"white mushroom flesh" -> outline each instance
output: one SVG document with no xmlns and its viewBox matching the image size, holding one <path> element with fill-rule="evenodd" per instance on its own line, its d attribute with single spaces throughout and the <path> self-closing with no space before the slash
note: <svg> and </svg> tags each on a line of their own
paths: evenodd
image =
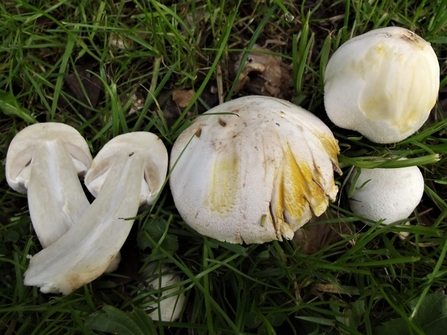
<svg viewBox="0 0 447 335">
<path fill-rule="evenodd" d="M 103 162 L 101 151 L 94 160 L 86 178 L 87 183 L 90 175 L 97 176 L 105 175 L 101 189 L 97 197 L 84 213 L 75 226 L 71 229 L 57 241 L 31 258 L 29 267 L 25 274 L 25 285 L 40 287 L 43 293 L 60 293 L 67 294 L 99 277 L 116 257 L 120 249 L 126 240 L 143 199 L 149 199 L 146 203 L 151 204 L 160 190 L 166 175 L 167 165 L 167 152 L 161 140 L 153 134 L 138 132 L 118 136 L 106 144 L 103 152 L 115 152 L 108 159 L 107 163 Z M 142 183 L 146 180 L 149 185 L 143 188 L 149 190 L 149 194 L 141 195 Z M 161 171 L 153 171 L 148 175 L 148 162 L 151 167 L 161 167 Z M 108 150 L 116 146 L 116 150 Z"/>
<path fill-rule="evenodd" d="M 85 195 L 78 176 L 84 174 L 90 166 L 92 159 L 86 142 L 76 130 L 68 125 L 56 123 L 42 123 L 30 126 L 21 131 L 12 141 L 8 150 L 6 165 L 6 175 L 9 185 L 19 192 L 27 194 L 30 215 L 34 230 L 41 244 L 45 248 L 55 242 L 72 227 L 90 205 Z"/>
<path fill-rule="evenodd" d="M 171 153 L 171 169 L 170 185 L 177 209 L 186 223 L 203 235 L 232 243 L 261 243 L 284 238 L 291 239 L 295 231 L 309 220 L 313 214 L 318 216 L 323 213 L 328 205 L 328 198 L 334 200 L 338 190 L 334 182 L 333 169 L 338 170 L 337 156 L 339 149 L 336 141 L 328 127 L 311 113 L 287 101 L 270 97 L 250 96 L 231 101 L 214 108 L 198 118 L 176 140 Z"/>
<path fill-rule="evenodd" d="M 414 33 L 406 29 L 397 27 L 389 27 L 370 31 L 346 42 L 336 51 L 328 62 L 325 74 L 325 89 L 324 100 L 327 113 L 332 122 L 340 127 L 358 131 L 371 141 L 378 143 L 391 143 L 401 141 L 414 133 L 423 125 L 435 103 L 438 95 L 440 79 L 440 71 L 437 56 L 429 43 Z"/>
</svg>

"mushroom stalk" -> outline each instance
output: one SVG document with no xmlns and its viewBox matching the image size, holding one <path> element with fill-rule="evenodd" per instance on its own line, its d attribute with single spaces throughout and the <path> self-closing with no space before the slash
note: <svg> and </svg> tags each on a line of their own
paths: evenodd
<svg viewBox="0 0 447 335">
<path fill-rule="evenodd" d="M 146 132 L 135 132 L 118 136 L 107 143 L 95 157 L 86 175 L 84 182 L 89 189 L 96 198 L 73 227 L 56 242 L 31 258 L 29 267 L 25 274 L 25 285 L 41 287 L 41 291 L 45 293 L 59 293 L 68 294 L 85 284 L 90 282 L 100 276 L 116 258 L 130 231 L 136 215 L 140 206 L 153 203 L 163 184 L 166 174 L 168 162 L 168 156 L 166 148 L 163 143 L 156 135 Z"/>
<path fill-rule="evenodd" d="M 28 203 L 33 226 L 43 248 L 45 248 L 52 244 L 68 231 L 79 219 L 87 209 L 90 204 L 85 195 L 78 177 L 75 165 L 66 149 L 64 144 L 58 141 L 50 141 L 36 145 L 36 151 L 29 167 L 31 177 L 27 185 Z"/>
<path fill-rule="evenodd" d="M 113 168 L 109 170 L 101 192 L 75 225 L 57 241 L 31 258 L 29 267 L 25 274 L 25 285 L 41 287 L 42 293 L 59 293 L 68 294 L 76 289 L 100 276 L 116 256 L 124 243 L 130 231 L 139 207 L 140 193 L 134 191 L 140 189 L 144 171 L 144 155 L 139 153 L 119 157 L 115 162 Z"/>
<path fill-rule="evenodd" d="M 83 176 L 91 165 L 92 159 L 87 143 L 78 131 L 72 127 L 64 124 L 48 122 L 50 123 L 40 123 L 29 126 L 20 131 L 10 143 L 6 159 L 5 170 L 6 179 L 10 187 L 21 193 L 27 193 L 30 215 L 34 229 L 43 248 L 47 247 L 57 240 L 76 223 L 90 205 L 85 195 L 78 176 Z"/>
</svg>

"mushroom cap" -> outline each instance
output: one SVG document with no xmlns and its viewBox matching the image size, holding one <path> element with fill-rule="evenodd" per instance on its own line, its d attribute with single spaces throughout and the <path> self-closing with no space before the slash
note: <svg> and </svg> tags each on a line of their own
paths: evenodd
<svg viewBox="0 0 447 335">
<path fill-rule="evenodd" d="M 183 287 L 179 285 L 181 281 L 180 276 L 174 273 L 167 266 L 162 266 L 160 275 L 157 267 L 154 266 L 154 264 L 150 264 L 145 271 L 148 272 L 150 271 L 152 275 L 151 277 L 156 279 L 148 280 L 148 285 L 154 289 L 158 289 L 161 290 L 161 294 L 157 298 L 146 299 L 151 302 L 151 307 L 145 307 L 144 310 L 150 310 L 157 306 L 157 308 L 149 313 L 152 320 L 157 321 L 174 321 L 179 318 L 186 303 L 186 299 L 185 295 L 182 291 Z M 165 297 L 169 295 L 173 295 L 166 299 Z"/>
<path fill-rule="evenodd" d="M 216 107 L 198 117 L 175 141 L 171 154 L 171 169 L 170 185 L 175 204 L 185 222 L 200 233 L 218 240 L 233 243 L 260 243 L 294 237 L 293 233 L 313 216 L 322 214 L 328 206 L 328 198 L 335 200 L 338 190 L 334 182 L 333 169 L 339 171 L 337 157 L 339 150 L 337 142 L 329 128 L 313 114 L 285 100 L 260 96 L 249 96 L 236 99 Z"/>
<path fill-rule="evenodd" d="M 325 73 L 324 101 L 327 114 L 333 123 L 342 128 L 358 131 L 371 141 L 378 143 L 391 143 L 401 141 L 414 133 L 423 125 L 435 103 L 438 95 L 440 70 L 437 56 L 429 43 L 409 30 L 397 27 L 388 27 L 370 31 L 364 34 L 351 39 L 342 45 L 333 55 L 328 62 Z"/>
<path fill-rule="evenodd" d="M 424 190 L 424 180 L 421 171 L 415 165 L 410 167 L 396 168 L 389 168 L 361 169 L 361 173 L 356 183 L 356 189 L 349 201 L 352 212 L 374 221 L 384 220 L 383 224 L 389 224 L 397 221 L 406 219 L 414 210 L 421 200 Z M 354 181 L 356 173 L 352 173 L 348 181 L 351 185 Z M 371 225 L 370 221 L 365 223 Z"/>
<path fill-rule="evenodd" d="M 60 123 L 49 122 L 34 124 L 29 126 L 20 131 L 13 139 L 8 148 L 5 171 L 7 181 L 10 187 L 16 191 L 22 193 L 26 193 L 30 175 L 30 164 L 37 149 L 43 142 L 58 141 L 64 145 L 71 156 L 77 172 L 80 175 L 85 174 L 91 163 L 92 157 L 88 145 L 85 140 L 76 129 L 68 125 Z"/>
<path fill-rule="evenodd" d="M 140 206 L 152 204 L 161 188 L 165 180 L 168 163 L 168 155 L 167 150 L 161 139 L 153 133 L 145 132 L 133 132 L 117 136 L 105 144 L 95 157 L 85 177 L 84 183 L 93 196 L 97 197 L 100 192 L 109 173 L 111 168 L 116 160 L 124 156 L 141 155 L 145 155 L 144 173 L 144 177 L 141 183 L 140 196 Z"/>
</svg>

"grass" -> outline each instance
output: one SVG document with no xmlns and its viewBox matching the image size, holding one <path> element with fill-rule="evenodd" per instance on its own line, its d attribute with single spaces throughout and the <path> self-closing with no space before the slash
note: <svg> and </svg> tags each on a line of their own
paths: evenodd
<svg viewBox="0 0 447 335">
<path fill-rule="evenodd" d="M 352 166 L 363 167 L 418 165 L 425 175 L 425 192 L 423 200 L 411 217 L 411 226 L 397 223 L 391 226 L 366 226 L 350 211 L 344 188 L 324 219 L 311 225 L 348 224 L 352 233 L 312 254 L 304 255 L 294 241 L 274 242 L 261 245 L 230 245 L 201 236 L 186 225 L 176 211 L 166 186 L 154 207 L 140 213 L 123 251 L 124 266 L 116 273 L 102 277 L 67 296 L 43 295 L 36 288 L 23 286 L 23 275 L 28 263 L 27 255 L 37 253 L 41 247 L 32 230 L 25 196 L 12 191 L 6 183 L 3 163 L 0 167 L 0 327 L 2 334 L 101 334 L 109 331 L 124 334 L 393 334 L 393 322 L 399 325 L 399 334 L 422 334 L 434 323 L 445 325 L 444 291 L 447 283 L 446 236 L 447 221 L 446 58 L 447 1 L 390 1 L 320 0 L 296 2 L 284 0 L 243 2 L 230 0 L 169 2 L 161 1 L 26 1 L 13 0 L 0 3 L 0 133 L 0 157 L 4 163 L 9 143 L 17 132 L 33 122 L 63 121 L 79 130 L 95 153 L 109 140 L 119 134 L 134 131 L 151 131 L 160 136 L 169 150 L 177 137 L 197 114 L 215 103 L 209 93 L 216 88 L 222 101 L 252 93 L 247 90 L 235 94 L 235 74 L 243 72 L 241 66 L 234 70 L 234 54 L 241 53 L 243 63 L 254 44 L 266 45 L 269 53 L 281 56 L 292 77 L 291 89 L 284 92 L 285 98 L 311 111 L 331 127 L 341 146 L 340 162 L 345 176 L 336 177 L 341 188 Z M 328 122 L 323 105 L 323 73 L 330 55 L 346 40 L 372 29 L 390 25 L 406 26 L 430 41 L 438 56 L 441 68 L 441 83 L 439 100 L 428 122 L 418 133 L 399 143 L 384 146 L 371 143 L 354 132 L 337 128 Z M 153 321 L 141 310 L 149 305 L 145 298 L 158 294 L 156 290 L 140 292 L 144 268 L 151 262 L 169 265 L 181 278 L 181 287 L 187 298 L 187 305 L 178 321 L 170 322 Z M 194 95 L 182 112 L 173 119 L 166 110 L 174 89 L 194 89 Z M 402 241 L 395 232 L 409 232 L 409 237 Z M 437 300 L 437 309 L 427 304 Z M 430 334 L 444 334 L 431 329 Z"/>
</svg>

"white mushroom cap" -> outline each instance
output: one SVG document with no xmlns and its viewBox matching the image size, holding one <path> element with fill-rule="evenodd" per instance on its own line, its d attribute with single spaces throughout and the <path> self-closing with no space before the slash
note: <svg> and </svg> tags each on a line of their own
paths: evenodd
<svg viewBox="0 0 447 335">
<path fill-rule="evenodd" d="M 154 264 L 150 264 L 144 271 L 148 272 L 153 279 L 147 282 L 152 289 L 160 290 L 160 295 L 154 295 L 153 298 L 145 300 L 145 305 L 149 305 L 149 307 L 145 307 L 144 310 L 152 310 L 149 315 L 153 321 L 174 321 L 178 319 L 186 303 L 186 298 L 183 292 L 180 291 L 184 288 L 180 285 L 181 277 L 171 271 L 168 267 L 164 266 L 161 269 L 161 274 Z"/>
<path fill-rule="evenodd" d="M 418 167 L 412 166 L 413 167 L 391 168 L 360 169 L 360 174 L 355 186 L 357 188 L 349 200 L 350 207 L 353 213 L 374 221 L 384 220 L 383 223 L 388 224 L 408 218 L 417 206 L 422 198 L 424 190 L 424 179 Z M 349 184 L 353 183 L 356 177 L 356 173 L 352 173 L 349 179 Z M 372 223 L 365 221 L 366 225 Z"/>
<path fill-rule="evenodd" d="M 324 98 L 326 111 L 331 121 L 339 127 L 358 131 L 371 141 L 378 143 L 391 143 L 401 141 L 414 133 L 424 124 L 437 99 L 440 80 L 440 73 L 438 59 L 433 49 L 428 42 L 409 30 L 397 27 L 388 27 L 374 30 L 351 39 L 345 43 L 336 51 L 328 62 L 325 74 L 325 93 Z"/>
<path fill-rule="evenodd" d="M 11 188 L 22 193 L 27 193 L 30 214 L 34 229 L 41 243 L 44 248 L 56 241 L 79 219 L 90 204 L 87 199 L 82 188 L 78 175 L 83 175 L 90 166 L 92 159 L 87 143 L 77 130 L 70 126 L 59 123 L 39 123 L 25 128 L 14 137 L 9 146 L 6 161 L 6 179 Z"/>
<path fill-rule="evenodd" d="M 141 204 L 151 203 L 156 197 L 162 186 L 166 175 L 168 162 L 168 155 L 163 143 L 156 135 L 145 132 L 137 132 L 118 136 L 107 143 L 94 159 L 91 167 L 86 176 L 86 180 L 94 180 L 99 177 L 102 183 L 97 183 L 99 191 L 97 197 L 74 226 L 56 242 L 32 257 L 28 269 L 25 273 L 25 285 L 41 287 L 41 291 L 45 293 L 59 293 L 68 294 L 85 284 L 90 282 L 100 276 L 116 258 L 130 231 Z M 147 182 L 146 186 L 142 188 L 142 182 Z M 146 190 L 142 195 L 141 189 Z M 101 153 L 103 149 L 106 154 Z"/>
<path fill-rule="evenodd" d="M 328 198 L 335 200 L 338 190 L 334 182 L 333 169 L 338 170 L 337 159 L 339 148 L 333 134 L 325 124 L 311 113 L 287 101 L 270 97 L 250 96 L 233 100 L 216 107 L 197 118 L 175 141 L 171 154 L 171 169 L 170 186 L 177 209 L 186 223 L 203 235 L 232 243 L 261 243 L 284 238 L 291 239 L 295 231 L 309 220 L 313 214 L 320 216 L 328 207 Z"/>
<path fill-rule="evenodd" d="M 30 172 L 33 158 L 40 155 L 39 148 L 48 144 L 56 142 L 61 143 L 69 154 L 72 161 L 76 169 L 76 173 L 80 175 L 84 175 L 91 164 L 92 158 L 88 145 L 85 140 L 76 129 L 68 125 L 60 123 L 49 122 L 30 125 L 18 133 L 12 140 L 8 149 L 6 165 L 6 178 L 9 186 L 18 192 L 23 193 L 27 193 L 27 186 L 30 179 Z"/>
<path fill-rule="evenodd" d="M 147 132 L 135 132 L 117 136 L 106 144 L 95 157 L 92 164 L 85 177 L 85 185 L 95 198 L 100 194 L 109 173 L 118 157 L 127 154 L 131 156 L 137 152 L 137 149 L 145 150 L 147 156 L 144 160 L 144 175 L 141 181 L 140 196 L 140 206 L 149 205 L 153 203 L 165 180 L 168 162 L 168 156 L 166 148 L 161 140 L 154 134 Z M 133 151 L 129 151 L 129 148 L 138 148 Z"/>
</svg>

